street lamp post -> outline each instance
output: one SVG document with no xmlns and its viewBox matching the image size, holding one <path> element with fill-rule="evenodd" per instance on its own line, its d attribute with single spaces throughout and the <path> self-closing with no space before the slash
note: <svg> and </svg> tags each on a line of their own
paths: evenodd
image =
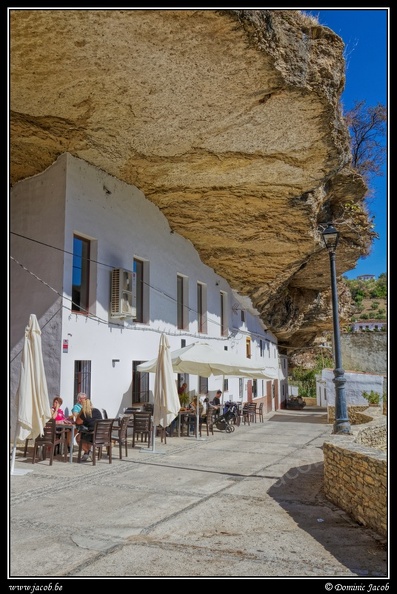
<svg viewBox="0 0 397 594">
<path fill-rule="evenodd" d="M 338 300 L 336 276 L 335 253 L 339 238 L 339 232 L 329 223 L 328 227 L 323 231 L 322 236 L 330 257 L 330 265 L 332 296 L 333 323 L 334 343 L 334 359 L 335 365 L 333 382 L 335 386 L 335 419 L 333 429 L 333 434 L 351 434 L 351 429 L 348 417 L 346 397 L 345 394 L 345 386 L 346 380 L 342 364 L 338 308 Z"/>
</svg>

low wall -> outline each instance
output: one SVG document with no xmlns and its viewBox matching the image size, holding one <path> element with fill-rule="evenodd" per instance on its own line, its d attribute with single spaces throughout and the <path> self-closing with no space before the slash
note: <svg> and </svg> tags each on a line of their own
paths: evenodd
<svg viewBox="0 0 397 594">
<path fill-rule="evenodd" d="M 368 407 L 368 405 L 356 405 L 354 406 L 348 406 L 347 409 L 349 421 L 351 426 L 360 425 L 371 422 L 376 417 L 382 414 L 382 410 L 380 406 Z M 329 424 L 333 424 L 335 420 L 335 406 L 327 406 L 327 421 Z"/>
<path fill-rule="evenodd" d="M 326 497 L 336 505 L 345 511 L 359 523 L 372 529 L 382 536 L 387 538 L 387 459 L 386 455 L 387 443 L 387 434 L 386 417 L 381 415 L 368 423 L 364 426 L 354 428 L 352 435 L 335 435 L 323 444 L 324 460 L 324 489 Z"/>
<path fill-rule="evenodd" d="M 388 332 L 383 332 L 370 331 L 372 332 L 359 332 L 341 333 L 341 348 L 343 355 L 343 365 L 346 370 L 352 370 L 383 375 L 387 374 L 388 366 L 388 361 L 387 357 L 388 349 Z"/>
</svg>

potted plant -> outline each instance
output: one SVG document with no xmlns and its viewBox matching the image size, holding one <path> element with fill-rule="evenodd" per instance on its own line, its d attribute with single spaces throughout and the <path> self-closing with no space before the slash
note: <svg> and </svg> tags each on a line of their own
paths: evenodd
<svg viewBox="0 0 397 594">
<path fill-rule="evenodd" d="M 179 394 L 179 399 L 181 407 L 184 408 L 188 405 L 190 399 L 188 393 L 184 392 L 185 393 Z"/>
</svg>

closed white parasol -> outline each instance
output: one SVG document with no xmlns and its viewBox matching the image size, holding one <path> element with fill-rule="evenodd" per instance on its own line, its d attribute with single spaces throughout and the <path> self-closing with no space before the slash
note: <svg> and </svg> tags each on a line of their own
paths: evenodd
<svg viewBox="0 0 397 594">
<path fill-rule="evenodd" d="M 159 351 L 156 365 L 154 391 L 154 407 L 153 414 L 155 426 L 160 425 L 165 428 L 177 417 L 180 408 L 180 404 L 172 365 L 170 348 L 168 340 L 163 333 L 160 338 Z"/>
<path fill-rule="evenodd" d="M 27 472 L 14 470 L 17 441 L 24 442 L 26 438 L 34 439 L 43 432 L 44 425 L 51 417 L 51 412 L 48 394 L 47 384 L 43 361 L 41 339 L 41 331 L 35 314 L 31 314 L 28 325 L 25 329 L 25 336 L 21 362 L 20 379 L 17 394 L 17 421 L 11 461 L 11 474 L 23 474 Z"/>
</svg>

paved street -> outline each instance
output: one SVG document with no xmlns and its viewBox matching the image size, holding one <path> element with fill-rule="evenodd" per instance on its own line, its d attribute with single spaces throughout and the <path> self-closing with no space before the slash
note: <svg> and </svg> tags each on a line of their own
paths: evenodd
<svg viewBox="0 0 397 594">
<path fill-rule="evenodd" d="M 218 431 L 202 440 L 192 437 L 168 437 L 166 446 L 156 439 L 155 452 L 151 452 L 144 443 L 129 449 L 128 458 L 119 461 L 118 449 L 114 449 L 112 465 L 105 456 L 94 467 L 91 462 L 81 463 L 64 463 L 59 457 L 50 468 L 48 460 L 32 465 L 31 458 L 23 458 L 23 449 L 18 447 L 15 468 L 29 470 L 28 474 L 10 476 L 9 496 L 10 555 L 9 562 L 9 583 L 18 584 L 18 578 L 50 578 L 56 581 L 95 576 L 104 578 L 193 577 L 314 577 L 343 578 L 358 576 L 361 584 L 367 578 L 389 577 L 387 542 L 374 532 L 356 523 L 344 512 L 325 499 L 322 489 L 323 460 L 322 445 L 332 431 L 323 411 L 316 409 L 299 411 L 279 411 L 265 415 L 265 421 L 239 427 L 231 434 Z"/>
</svg>

